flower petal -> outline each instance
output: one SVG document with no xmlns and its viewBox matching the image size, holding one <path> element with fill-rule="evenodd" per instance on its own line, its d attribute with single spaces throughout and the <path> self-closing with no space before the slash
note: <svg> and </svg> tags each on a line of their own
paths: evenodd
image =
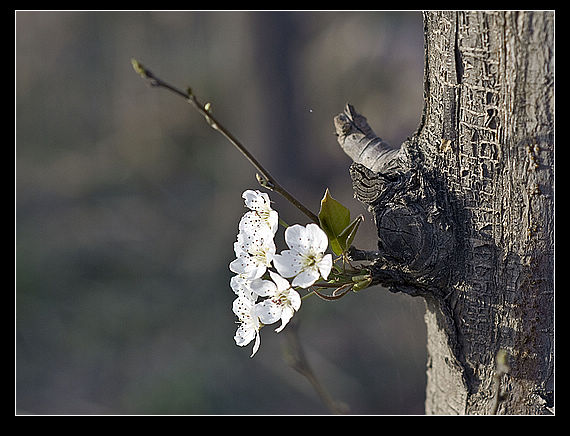
<svg viewBox="0 0 570 436">
<path fill-rule="evenodd" d="M 328 246 L 328 238 L 325 232 L 316 224 L 311 223 L 306 226 L 307 232 L 308 237 L 311 242 L 311 245 L 314 250 L 321 253 L 325 252 Z"/>
<path fill-rule="evenodd" d="M 283 330 L 293 316 L 295 312 L 294 312 L 293 308 L 287 306 L 283 308 L 281 315 L 281 319 L 282 323 L 281 323 L 280 327 L 275 330 L 278 333 Z"/>
<path fill-rule="evenodd" d="M 264 297 L 273 295 L 277 292 L 277 288 L 276 284 L 271 281 L 259 278 L 249 282 L 249 287 L 253 293 L 259 296 Z"/>
<path fill-rule="evenodd" d="M 235 342 L 239 346 L 245 346 L 249 344 L 253 340 L 257 333 L 255 329 L 248 328 L 247 324 L 241 324 L 238 328 L 234 337 Z"/>
<path fill-rule="evenodd" d="M 240 296 L 234 300 L 232 305 L 232 309 L 235 315 L 242 321 L 251 317 L 251 312 L 253 307 L 253 303 L 250 300 Z"/>
<path fill-rule="evenodd" d="M 268 195 L 257 190 L 247 190 L 243 192 L 242 197 L 244 200 L 246 207 L 252 210 L 268 210 L 270 207 L 270 200 Z"/>
<path fill-rule="evenodd" d="M 282 277 L 278 274 L 273 272 L 274 271 L 269 271 L 271 278 L 275 284 L 277 288 L 278 291 L 284 291 L 290 288 L 291 286 L 289 282 L 289 281 Z"/>
<path fill-rule="evenodd" d="M 279 225 L 278 211 L 271 210 L 267 219 L 267 222 L 273 233 L 274 234 L 277 232 Z"/>
<path fill-rule="evenodd" d="M 237 274 L 244 274 L 246 270 L 247 263 L 247 257 L 241 256 L 233 260 L 229 265 L 229 270 Z"/>
<path fill-rule="evenodd" d="M 265 300 L 256 304 L 256 312 L 261 322 L 266 325 L 275 323 L 281 318 L 282 306 L 275 303 L 270 299 Z"/>
<path fill-rule="evenodd" d="M 271 250 L 275 251 L 275 245 L 273 239 L 274 235 L 268 226 L 263 225 L 257 228 L 252 228 L 241 231 L 238 235 L 237 242 L 242 244 L 240 248 L 248 253 L 253 254 L 258 251 L 264 251 Z"/>
<path fill-rule="evenodd" d="M 298 224 L 296 224 L 289 227 L 285 230 L 285 240 L 290 249 L 303 253 L 307 251 L 311 245 L 311 242 L 308 236 L 306 228 Z"/>
<path fill-rule="evenodd" d="M 300 308 L 302 300 L 300 294 L 296 291 L 292 289 L 289 291 L 288 298 L 288 302 L 291 307 L 296 311 Z"/>
<path fill-rule="evenodd" d="M 315 268 L 307 268 L 296 276 L 292 282 L 292 286 L 299 286 L 303 288 L 307 288 L 312 285 L 317 281 L 320 276 L 319 271 Z"/>
<path fill-rule="evenodd" d="M 254 233 L 263 227 L 267 225 L 258 213 L 254 211 L 249 211 L 244 214 L 240 220 L 238 227 L 240 233 Z"/>
<path fill-rule="evenodd" d="M 256 307 L 252 301 L 244 297 L 239 297 L 233 301 L 233 311 L 239 319 L 241 323 L 234 336 L 234 340 L 238 346 L 244 346 L 250 343 L 255 337 L 255 342 L 252 355 L 253 356 L 259 347 L 260 339 L 259 334 L 259 330 L 261 327 L 258 316 L 256 312 Z"/>
<path fill-rule="evenodd" d="M 234 250 L 236 257 L 239 257 L 243 255 L 247 255 L 247 248 L 245 244 L 244 237 L 244 235 L 241 231 L 237 236 L 237 240 L 234 244 Z"/>
<path fill-rule="evenodd" d="M 302 266 L 301 259 L 298 253 L 292 250 L 285 250 L 280 253 L 273 256 L 273 263 L 275 267 L 279 273 L 282 277 L 292 277 L 296 275 L 302 271 Z"/>
<path fill-rule="evenodd" d="M 240 275 L 235 275 L 230 280 L 230 286 L 236 295 L 245 297 L 253 301 L 257 300 L 257 294 L 255 294 L 249 286 L 251 282 L 250 280 L 246 279 Z"/>
<path fill-rule="evenodd" d="M 330 254 L 326 254 L 317 264 L 321 277 L 326 280 L 328 277 L 332 268 L 332 255 Z"/>
<path fill-rule="evenodd" d="M 252 354 L 249 356 L 252 357 L 256 354 L 257 350 L 258 351 L 260 344 L 260 335 L 258 330 L 256 333 L 254 347 L 253 345 Z"/>
<path fill-rule="evenodd" d="M 230 263 L 229 266 L 230 271 L 240 275 L 244 278 L 250 280 L 256 279 L 261 277 L 265 272 L 267 268 L 266 265 L 255 262 L 254 257 L 244 256 L 240 256 Z"/>
<path fill-rule="evenodd" d="M 271 203 L 268 195 L 259 191 L 247 190 L 242 195 L 245 201 L 245 205 L 251 210 L 242 217 L 239 225 L 240 231 L 249 228 L 258 228 L 261 226 L 268 226 L 274 235 L 278 229 L 278 213 L 271 208 Z"/>
</svg>

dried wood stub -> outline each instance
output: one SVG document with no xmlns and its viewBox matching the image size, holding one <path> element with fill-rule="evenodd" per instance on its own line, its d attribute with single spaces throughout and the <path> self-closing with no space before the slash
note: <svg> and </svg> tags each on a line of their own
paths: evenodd
<svg viewBox="0 0 570 436">
<path fill-rule="evenodd" d="M 372 268 L 375 282 L 384 285 L 394 291 L 402 291 L 413 295 L 439 290 L 450 275 L 450 260 L 456 246 L 453 229 L 446 215 L 444 206 L 446 202 L 444 191 L 437 187 L 433 178 L 423 171 L 418 154 L 412 153 L 409 141 L 398 148 L 389 145 L 376 135 L 362 115 L 356 112 L 353 106 L 347 104 L 343 113 L 336 116 L 334 122 L 338 141 L 343 149 L 354 161 L 350 168 L 356 198 L 367 205 L 374 218 L 378 233 L 378 252 L 374 252 Z M 353 248 L 351 255 L 354 260 L 372 257 Z"/>
</svg>

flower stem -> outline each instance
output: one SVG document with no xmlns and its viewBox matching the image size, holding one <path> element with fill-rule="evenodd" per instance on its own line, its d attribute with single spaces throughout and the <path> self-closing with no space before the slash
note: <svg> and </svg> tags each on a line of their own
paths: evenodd
<svg viewBox="0 0 570 436">
<path fill-rule="evenodd" d="M 279 218 L 279 224 L 286 229 L 286 228 L 290 227 L 280 216 Z"/>
<path fill-rule="evenodd" d="M 211 114 L 209 104 L 204 105 L 195 97 L 190 88 L 185 92 L 173 86 L 157 77 L 136 60 L 131 59 L 134 70 L 145 79 L 149 80 L 151 86 L 163 88 L 183 98 L 193 106 L 197 111 L 203 115 L 210 126 L 222 134 L 255 168 L 259 173 L 257 177 L 258 182 L 264 187 L 277 192 L 290 202 L 315 223 L 319 226 L 319 220 L 317 216 L 307 208 L 280 185 L 276 180 L 257 160 L 233 134 L 228 130 Z"/>
</svg>

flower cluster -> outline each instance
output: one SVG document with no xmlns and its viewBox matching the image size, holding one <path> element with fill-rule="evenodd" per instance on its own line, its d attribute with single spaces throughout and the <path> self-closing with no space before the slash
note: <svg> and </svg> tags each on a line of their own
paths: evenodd
<svg viewBox="0 0 570 436">
<path fill-rule="evenodd" d="M 274 238 L 279 226 L 278 212 L 271 208 L 269 196 L 259 191 L 246 190 L 242 196 L 248 209 L 239 222 L 237 239 L 234 245 L 236 259 L 230 263 L 229 268 L 235 274 L 230 281 L 230 285 L 237 297 L 233 303 L 233 311 L 240 323 L 234 338 L 237 345 L 244 346 L 254 341 L 252 356 L 257 352 L 260 344 L 260 328 L 266 325 L 282 321 L 276 332 L 281 332 L 301 305 L 301 297 L 295 288 L 309 288 L 320 278 L 327 279 L 332 267 L 332 254 L 324 254 L 328 246 L 328 237 L 318 225 L 311 223 L 304 227 L 298 224 L 285 228 L 285 241 L 289 248 L 277 255 Z M 291 284 L 287 278 L 293 278 Z"/>
</svg>

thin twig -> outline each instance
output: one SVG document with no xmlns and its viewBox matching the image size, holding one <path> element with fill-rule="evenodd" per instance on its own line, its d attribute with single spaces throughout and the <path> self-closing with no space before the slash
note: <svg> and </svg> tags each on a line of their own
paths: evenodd
<svg viewBox="0 0 570 436">
<path fill-rule="evenodd" d="M 277 192 L 281 195 L 302 212 L 315 223 L 319 224 L 319 218 L 279 184 L 276 180 L 257 160 L 234 135 L 221 124 L 212 114 L 209 109 L 209 104 L 203 105 L 192 92 L 190 88 L 185 92 L 173 86 L 159 78 L 133 58 L 131 61 L 134 69 L 142 77 L 148 80 L 152 86 L 163 88 L 183 98 L 193 106 L 197 111 L 203 115 L 210 126 L 222 134 L 254 167 L 259 173 L 257 179 L 261 186 Z"/>
<path fill-rule="evenodd" d="M 348 284 L 343 287 L 342 292 L 343 293 L 337 292 L 335 292 L 339 290 L 342 288 L 339 288 L 334 292 L 330 295 L 324 294 L 316 290 L 313 291 L 315 295 L 316 295 L 320 298 L 326 301 L 335 301 L 341 298 L 347 294 L 352 288 L 354 284 Z"/>
<path fill-rule="evenodd" d="M 305 354 L 298 332 L 298 321 L 291 323 L 285 336 L 287 341 L 284 350 L 284 357 L 287 363 L 295 370 L 305 377 L 317 394 L 322 402 L 329 411 L 334 414 L 346 414 L 349 410 L 347 403 L 335 401 L 325 387 L 316 376 Z"/>
</svg>

